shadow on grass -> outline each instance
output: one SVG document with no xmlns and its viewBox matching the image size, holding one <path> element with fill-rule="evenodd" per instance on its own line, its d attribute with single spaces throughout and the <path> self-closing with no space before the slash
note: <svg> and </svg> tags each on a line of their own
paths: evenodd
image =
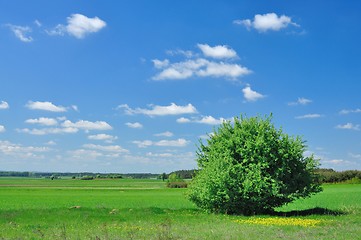
<svg viewBox="0 0 361 240">
<path fill-rule="evenodd" d="M 291 217 L 298 216 L 320 215 L 328 215 L 337 216 L 346 214 L 346 213 L 342 211 L 338 211 L 332 210 L 325 208 L 316 207 L 316 208 L 309 209 L 303 210 L 297 210 L 293 211 L 281 212 L 275 211 L 270 213 L 270 215 L 275 216 Z"/>
</svg>

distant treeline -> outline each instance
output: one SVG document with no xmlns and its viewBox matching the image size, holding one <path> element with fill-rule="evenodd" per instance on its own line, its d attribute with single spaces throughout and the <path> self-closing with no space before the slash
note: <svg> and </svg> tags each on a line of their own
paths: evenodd
<svg viewBox="0 0 361 240">
<path fill-rule="evenodd" d="M 98 178 L 125 178 L 144 179 L 159 178 L 159 174 L 145 173 L 127 173 L 123 174 L 115 173 L 100 173 L 82 172 L 78 173 L 62 172 L 32 172 L 24 171 L 26 172 L 8 171 L 0 171 L 0 177 L 20 177 L 43 178 L 60 178 L 64 177 L 68 178 L 81 178 L 85 176 L 89 177 Z"/>
<path fill-rule="evenodd" d="M 325 183 L 335 183 L 351 181 L 352 180 L 358 182 L 356 181 L 361 181 L 361 171 L 357 170 L 356 170 L 336 171 L 332 169 L 324 169 L 320 168 L 322 169 L 318 169 L 316 173 L 319 175 L 320 182 Z"/>
<path fill-rule="evenodd" d="M 80 179 L 84 177 L 101 178 L 123 178 L 146 179 L 167 179 L 171 174 L 175 174 L 181 179 L 192 179 L 196 174 L 198 170 L 193 169 L 191 170 L 182 170 L 174 171 L 168 174 L 164 173 L 163 174 L 141 173 L 127 173 L 123 174 L 115 173 L 94 173 L 88 172 L 74 173 L 64 172 L 66 173 L 52 172 L 32 172 L 24 171 L 26 172 L 8 171 L 0 171 L 0 177 L 21 177 L 44 178 L 53 178 L 55 179 L 64 177 L 73 178 L 78 178 Z M 361 181 L 361 171 L 357 170 L 336 171 L 332 169 L 325 169 L 321 168 L 316 171 L 319 176 L 319 181 L 323 183 L 336 183 L 348 181 L 355 180 Z"/>
</svg>

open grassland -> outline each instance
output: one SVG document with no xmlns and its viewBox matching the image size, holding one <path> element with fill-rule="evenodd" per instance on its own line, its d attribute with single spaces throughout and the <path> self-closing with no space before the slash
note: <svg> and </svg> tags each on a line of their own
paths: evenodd
<svg viewBox="0 0 361 240">
<path fill-rule="evenodd" d="M 0 239 L 361 239 L 361 185 L 324 185 L 324 192 L 304 200 L 300 200 L 279 209 L 272 215 L 248 217 L 208 214 L 201 211 L 185 198 L 186 189 L 167 189 L 161 180 L 131 180 L 127 179 L 86 181 L 66 179 L 60 180 L 14 178 L 0 178 Z"/>
</svg>

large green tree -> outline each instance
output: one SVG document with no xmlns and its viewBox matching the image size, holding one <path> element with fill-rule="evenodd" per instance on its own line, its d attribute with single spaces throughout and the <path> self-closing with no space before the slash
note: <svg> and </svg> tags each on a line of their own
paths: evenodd
<svg viewBox="0 0 361 240">
<path fill-rule="evenodd" d="M 197 154 L 197 159 L 199 171 L 190 184 L 188 195 L 190 200 L 200 207 L 211 212 L 234 214 L 254 214 L 271 212 L 275 207 L 279 207 L 296 199 L 310 196 L 322 190 L 314 172 L 318 165 L 318 161 L 312 156 L 305 156 L 306 144 L 300 137 L 292 137 L 286 134 L 280 129 L 276 129 L 272 121 L 272 116 L 247 118 L 242 116 L 231 121 L 225 122 L 208 137 L 207 144 L 201 142 Z"/>
</svg>

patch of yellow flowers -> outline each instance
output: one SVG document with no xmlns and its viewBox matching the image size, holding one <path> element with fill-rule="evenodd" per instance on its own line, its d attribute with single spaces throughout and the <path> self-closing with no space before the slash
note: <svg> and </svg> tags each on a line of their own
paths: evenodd
<svg viewBox="0 0 361 240">
<path fill-rule="evenodd" d="M 325 222 L 325 220 L 308 219 L 298 218 L 286 218 L 274 217 L 272 218 L 252 218 L 244 220 L 236 220 L 236 222 L 241 223 L 249 224 L 266 225 L 270 225 L 289 226 L 295 226 L 310 227 L 314 227 L 320 224 Z"/>
</svg>

